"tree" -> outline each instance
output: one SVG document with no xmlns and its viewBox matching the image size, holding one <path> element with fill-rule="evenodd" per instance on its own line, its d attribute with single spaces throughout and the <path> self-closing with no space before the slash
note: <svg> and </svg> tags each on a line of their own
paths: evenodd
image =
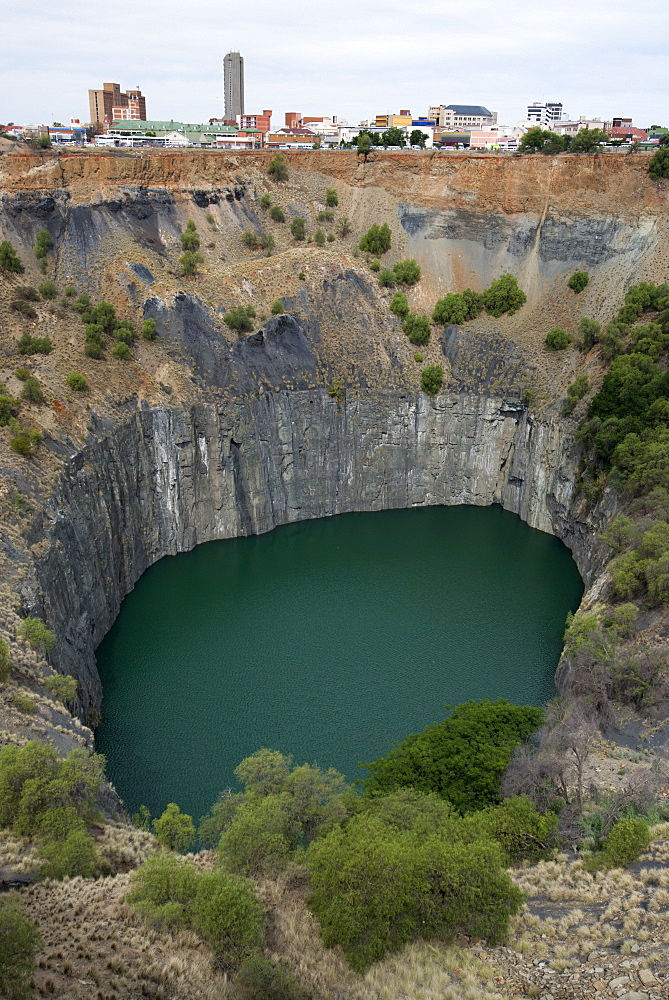
<svg viewBox="0 0 669 1000">
<path fill-rule="evenodd" d="M 426 346 L 430 339 L 431 329 L 429 317 L 409 313 L 404 320 L 402 326 L 405 333 L 411 343 L 417 346 Z"/>
<path fill-rule="evenodd" d="M 260 200 L 260 205 L 262 209 L 268 210 L 273 202 L 269 193 L 264 193 Z"/>
<path fill-rule="evenodd" d="M 32 376 L 25 380 L 21 393 L 21 398 L 29 402 L 39 405 L 45 403 L 45 397 L 39 382 L 36 378 Z"/>
<path fill-rule="evenodd" d="M 427 134 L 418 129 L 413 129 L 411 132 L 409 141 L 411 146 L 418 146 L 423 149 L 425 148 L 425 144 L 429 137 Z"/>
<path fill-rule="evenodd" d="M 359 134 L 356 141 L 357 151 L 357 155 L 363 157 L 363 162 L 367 162 L 373 143 L 371 136 L 367 133 L 364 132 Z"/>
<path fill-rule="evenodd" d="M 218 961 L 228 967 L 235 968 L 247 957 L 260 950 L 263 941 L 266 922 L 262 903 L 256 898 L 251 880 L 233 874 L 220 871 L 203 872 L 197 880 L 195 896 L 191 909 L 191 925 L 210 945 L 216 954 Z"/>
<path fill-rule="evenodd" d="M 589 276 L 587 271 L 575 271 L 568 280 L 568 286 L 578 295 L 587 285 L 589 281 Z"/>
<path fill-rule="evenodd" d="M 37 926 L 26 915 L 23 907 L 15 893 L 5 895 L 0 901 L 0 994 L 11 1000 L 28 1000 L 33 996 L 32 979 L 36 964 L 36 955 L 41 945 L 41 936 Z"/>
<path fill-rule="evenodd" d="M 447 325 L 451 324 L 460 325 L 466 321 L 468 312 L 466 303 L 462 295 L 455 293 L 450 293 L 445 296 L 436 302 L 432 316 L 433 321 L 440 324 Z"/>
<path fill-rule="evenodd" d="M 306 224 L 305 219 L 301 217 L 298 217 L 293 219 L 290 225 L 290 231 L 295 241 L 303 241 L 306 236 Z"/>
<path fill-rule="evenodd" d="M 444 721 L 427 726 L 421 733 L 407 736 L 383 757 L 367 765 L 369 774 L 364 783 L 367 793 L 374 795 L 409 786 L 424 792 L 433 792 L 446 798 L 461 812 L 486 807 L 499 801 L 499 780 L 509 761 L 514 748 L 529 737 L 543 721 L 543 710 L 529 706 L 517 706 L 503 699 L 495 701 L 470 701 L 457 706 Z"/>
<path fill-rule="evenodd" d="M 285 215 L 283 211 L 280 206 L 276 205 L 271 208 L 269 213 L 272 220 L 278 223 L 285 223 Z"/>
<path fill-rule="evenodd" d="M 199 253 L 191 251 L 185 251 L 179 259 L 181 270 L 181 275 L 193 277 L 197 275 L 199 266 L 203 260 L 202 255 Z"/>
<path fill-rule="evenodd" d="M 326 240 L 325 234 L 322 230 L 318 229 L 314 235 L 314 241 L 317 246 L 321 247 L 325 246 Z"/>
<path fill-rule="evenodd" d="M 391 230 L 386 222 L 380 226 L 374 223 L 367 232 L 361 239 L 359 245 L 360 249 L 378 257 L 384 254 L 390 249 L 391 243 Z"/>
<path fill-rule="evenodd" d="M 543 130 L 540 126 L 536 126 L 529 129 L 522 137 L 519 144 L 519 151 L 524 152 L 534 152 L 539 151 L 549 154 L 562 152 L 566 146 L 565 137 L 559 136 L 555 133 L 548 130 Z"/>
<path fill-rule="evenodd" d="M 91 878 L 97 874 L 99 867 L 93 839 L 85 830 L 71 830 L 63 840 L 49 841 L 42 846 L 40 853 L 45 860 L 40 869 L 40 877 L 60 880 L 64 878 L 73 878 L 78 876 L 84 878 Z"/>
<path fill-rule="evenodd" d="M 123 341 L 119 341 L 112 350 L 112 356 L 117 360 L 126 361 L 130 360 L 132 353 L 128 344 Z"/>
<path fill-rule="evenodd" d="M 442 386 L 444 371 L 442 366 L 436 365 L 427 366 L 421 373 L 421 387 L 427 394 L 432 396 L 436 395 Z"/>
<path fill-rule="evenodd" d="M 49 134 L 43 134 L 38 137 L 37 144 L 40 149 L 48 149 L 52 147 L 52 143 Z"/>
<path fill-rule="evenodd" d="M 396 278 L 394 272 L 389 269 L 378 269 L 378 282 L 381 287 L 391 288 L 395 286 L 396 282 Z M 377 270 L 373 266 L 371 270 Z"/>
<path fill-rule="evenodd" d="M 400 147 L 406 146 L 406 140 L 404 132 L 400 128 L 392 127 L 382 133 L 381 138 L 381 144 L 385 147 L 391 146 Z"/>
<path fill-rule="evenodd" d="M 654 180 L 658 180 L 669 177 L 669 150 L 666 146 L 657 151 L 649 161 L 648 170 L 649 176 Z M 666 135 L 661 142 L 669 140 Z M 0 246 L 0 255 L 1 253 L 1 244 Z M 1 265 L 1 257 L 0 259 L 0 267 Z"/>
<path fill-rule="evenodd" d="M 281 299 L 276 299 L 272 305 L 270 310 L 272 315 L 279 315 L 284 313 L 285 311 L 283 303 Z"/>
<path fill-rule="evenodd" d="M 73 702 L 77 695 L 78 682 L 74 676 L 57 674 L 47 678 L 44 682 L 44 688 L 52 694 L 59 700 L 64 703 Z"/>
<path fill-rule="evenodd" d="M 161 816 L 153 822 L 154 831 L 159 842 L 163 846 L 173 851 L 182 852 L 193 842 L 195 835 L 195 827 L 192 819 L 189 815 L 181 813 L 177 803 L 169 803 Z"/>
<path fill-rule="evenodd" d="M 609 141 L 609 137 L 605 131 L 601 129 L 580 129 L 570 146 L 570 152 L 583 152 L 587 153 L 599 150 L 601 144 Z"/>
<path fill-rule="evenodd" d="M 413 286 L 419 282 L 421 274 L 421 268 L 414 259 L 408 259 L 394 264 L 393 270 L 398 283 Z"/>
<path fill-rule="evenodd" d="M 197 251 L 200 246 L 200 239 L 195 229 L 195 223 L 190 219 L 185 231 L 181 236 L 181 243 L 183 251 Z"/>
<path fill-rule="evenodd" d="M 410 311 L 408 301 L 406 295 L 402 292 L 397 291 L 394 295 L 389 305 L 389 308 L 392 313 L 402 319 L 405 319 L 408 315 Z"/>
<path fill-rule="evenodd" d="M 261 954 L 255 954 L 243 961 L 235 978 L 235 994 L 239 1000 L 309 1000 L 309 995 L 300 985 L 297 980 L 280 965 L 276 964 Z"/>
<path fill-rule="evenodd" d="M 5 684 L 9 678 L 11 665 L 10 650 L 7 642 L 2 638 L 0 638 L 0 684 Z"/>
<path fill-rule="evenodd" d="M 338 194 L 335 189 L 327 188 L 326 193 L 325 203 L 328 208 L 334 208 L 338 206 Z"/>
<path fill-rule="evenodd" d="M 270 162 L 267 172 L 275 181 L 280 182 L 286 181 L 288 178 L 288 167 L 285 157 L 277 153 Z"/>
<path fill-rule="evenodd" d="M 42 619 L 32 616 L 26 616 L 17 628 L 17 635 L 29 644 L 32 649 L 37 650 L 45 654 L 51 651 L 56 641 L 56 634 L 49 630 L 46 626 Z"/>
<path fill-rule="evenodd" d="M 512 275 L 507 273 L 501 275 L 499 279 L 494 280 L 488 289 L 484 291 L 482 298 L 486 311 L 498 318 L 505 312 L 512 316 L 527 300 L 527 296 L 518 286 L 517 279 Z"/>
<path fill-rule="evenodd" d="M 251 332 L 253 329 L 253 320 L 256 315 L 255 309 L 250 305 L 245 306 L 239 306 L 232 309 L 225 313 L 223 320 L 228 327 L 239 333 Z"/>
<path fill-rule="evenodd" d="M 566 349 L 572 343 L 572 336 L 561 327 L 555 327 L 548 332 L 545 338 L 545 345 L 549 350 L 558 351 Z"/>
<path fill-rule="evenodd" d="M 24 272 L 24 267 L 15 251 L 11 242 L 5 240 L 0 243 L 0 269 L 20 274 Z"/>
<path fill-rule="evenodd" d="M 601 328 L 599 323 L 584 316 L 579 323 L 578 332 L 582 338 L 580 348 L 583 352 L 587 352 L 599 341 Z"/>
<path fill-rule="evenodd" d="M 110 334 L 114 332 L 117 322 L 115 310 L 112 304 L 103 300 L 90 310 L 90 322 L 100 327 L 103 333 Z"/>
<path fill-rule="evenodd" d="M 155 340 L 157 335 L 156 322 L 154 318 L 149 318 L 144 320 L 142 328 L 142 338 L 148 340 Z"/>
<path fill-rule="evenodd" d="M 37 233 L 35 241 L 34 252 L 36 258 L 41 259 L 45 258 L 49 249 L 51 249 L 53 243 L 52 238 L 48 230 L 42 230 Z"/>
<path fill-rule="evenodd" d="M 196 893 L 199 874 L 195 867 L 190 861 L 172 854 L 159 853 L 149 857 L 131 876 L 131 890 L 126 899 L 150 923 L 168 927 L 188 923 Z"/>
</svg>

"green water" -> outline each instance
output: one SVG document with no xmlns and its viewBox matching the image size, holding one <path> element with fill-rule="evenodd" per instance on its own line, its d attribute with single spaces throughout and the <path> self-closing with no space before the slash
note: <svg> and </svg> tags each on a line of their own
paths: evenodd
<svg viewBox="0 0 669 1000">
<path fill-rule="evenodd" d="M 105 695 L 96 748 L 109 757 L 108 773 L 131 811 L 144 802 L 155 815 L 171 800 L 197 818 L 207 811 L 221 789 L 235 785 L 233 770 L 241 759 L 264 745 L 294 756 L 296 761 L 336 767 L 351 780 L 364 774 L 356 765 L 385 753 L 391 742 L 444 716 L 444 707 L 475 697 L 504 697 L 519 703 L 541 704 L 551 695 L 566 613 L 577 608 L 583 585 L 569 551 L 558 539 L 532 529 L 500 507 L 481 508 L 461 506 L 351 514 L 285 526 L 265 535 L 205 544 L 186 554 L 165 558 L 148 570 L 124 602 L 117 620 L 98 649 L 97 658 Z"/>
</svg>

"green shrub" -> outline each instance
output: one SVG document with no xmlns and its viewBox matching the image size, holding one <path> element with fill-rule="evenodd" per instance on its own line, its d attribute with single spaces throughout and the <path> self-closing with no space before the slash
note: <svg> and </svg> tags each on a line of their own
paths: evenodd
<svg viewBox="0 0 669 1000">
<path fill-rule="evenodd" d="M 395 286 L 396 282 L 395 276 L 393 271 L 389 269 L 381 269 L 378 274 L 378 282 L 381 287 L 387 287 L 391 288 Z"/>
<path fill-rule="evenodd" d="M 417 346 L 423 346 L 427 345 L 430 339 L 431 329 L 429 318 L 425 316 L 409 313 L 404 320 L 402 326 L 403 330 L 411 343 Z"/>
<path fill-rule="evenodd" d="M 195 228 L 194 222 L 191 229 L 190 224 L 181 236 L 181 242 L 182 250 L 194 252 L 198 250 L 200 246 L 200 240 Z M 189 223 L 193 221 L 190 219 Z"/>
<path fill-rule="evenodd" d="M 518 286 L 517 279 L 512 275 L 507 273 L 500 276 L 500 278 L 493 281 L 488 289 L 484 291 L 482 298 L 486 311 L 498 318 L 504 313 L 511 315 L 524 305 L 527 300 L 525 293 Z"/>
<path fill-rule="evenodd" d="M 271 208 L 270 213 L 270 218 L 274 221 L 278 223 L 285 223 L 285 215 L 283 211 L 280 206 L 276 205 Z"/>
<path fill-rule="evenodd" d="M 548 332 L 545 339 L 545 345 L 549 350 L 557 351 L 566 349 L 572 343 L 572 338 L 570 334 L 560 327 L 555 327 Z"/>
<path fill-rule="evenodd" d="M 38 302 L 40 299 L 39 291 L 32 286 L 22 286 L 16 289 L 15 294 L 17 298 L 25 301 Z"/>
<path fill-rule="evenodd" d="M 198 268 L 203 261 L 202 255 L 200 253 L 186 250 L 179 259 L 179 262 L 182 276 L 196 276 L 198 272 Z"/>
<path fill-rule="evenodd" d="M 268 192 L 262 195 L 260 202 L 260 207 L 266 210 L 270 208 L 272 201 L 271 197 Z"/>
<path fill-rule="evenodd" d="M 31 373 L 29 369 L 24 367 L 19 367 L 21 368 L 16 369 L 14 373 L 16 378 L 23 382 L 24 382 L 31 377 Z"/>
<path fill-rule="evenodd" d="M 74 308 L 77 312 L 82 313 L 88 312 L 91 308 L 91 300 L 89 295 L 83 292 L 76 300 L 74 304 Z"/>
<path fill-rule="evenodd" d="M 590 384 L 586 373 L 581 373 L 571 385 L 569 386 L 567 396 L 563 405 L 563 412 L 566 416 L 572 412 L 579 401 L 587 394 L 590 389 Z"/>
<path fill-rule="evenodd" d="M 244 960 L 239 968 L 235 981 L 235 995 L 238 1000 L 309 1000 L 309 995 L 290 973 L 261 954 L 256 954 Z"/>
<path fill-rule="evenodd" d="M 414 355 L 414 360 L 418 363 L 422 363 L 424 359 L 424 355 L 422 353 L 416 352 Z"/>
<path fill-rule="evenodd" d="M 325 203 L 328 208 L 334 208 L 338 206 L 338 194 L 335 189 L 327 188 L 326 193 Z"/>
<path fill-rule="evenodd" d="M 669 177 L 669 150 L 666 146 L 657 151 L 649 161 L 648 170 L 649 175 L 653 180 L 657 180 Z"/>
<path fill-rule="evenodd" d="M 253 330 L 253 325 L 252 321 L 256 315 L 255 309 L 249 305 L 247 306 L 238 306 L 226 312 L 223 318 L 225 323 L 229 328 L 241 333 L 249 332 Z"/>
<path fill-rule="evenodd" d="M 14 299 L 11 303 L 11 309 L 30 319 L 37 319 L 37 313 L 33 307 L 26 301 L 22 299 Z"/>
<path fill-rule="evenodd" d="M 339 234 L 341 238 L 344 238 L 352 232 L 352 226 L 348 218 L 349 217 L 343 217 L 339 222 L 337 229 Z"/>
<path fill-rule="evenodd" d="M 335 237 L 333 233 L 329 233 L 327 237 L 327 242 L 329 242 L 330 243 L 335 241 Z"/>
<path fill-rule="evenodd" d="M 203 872 L 198 880 L 191 911 L 191 925 L 212 947 L 220 963 L 228 967 L 236 968 L 242 960 L 260 949 L 263 941 L 265 929 L 265 918 L 262 904 L 255 895 L 252 883 L 246 878 L 220 871 Z"/>
<path fill-rule="evenodd" d="M 10 241 L 2 241 L 0 244 L 0 269 L 6 271 L 20 274 L 24 272 L 24 267 Z"/>
<path fill-rule="evenodd" d="M 263 874 L 275 874 L 284 867 L 296 845 L 296 833 L 278 796 L 268 795 L 262 799 L 245 804 L 236 811 L 231 822 L 222 835 L 218 847 L 219 856 L 223 865 L 229 870 L 237 874 L 254 877 Z"/>
<path fill-rule="evenodd" d="M 97 874 L 99 867 L 93 838 L 83 830 L 73 830 L 63 840 L 48 842 L 43 845 L 40 851 L 41 856 L 45 859 L 40 868 L 40 877 L 44 879 L 48 878 L 57 880 L 76 877 L 91 878 Z"/>
<path fill-rule="evenodd" d="M 154 832 L 160 844 L 173 851 L 184 852 L 193 842 L 195 835 L 195 828 L 191 817 L 182 813 L 176 803 L 169 803 L 161 816 L 153 822 Z"/>
<path fill-rule="evenodd" d="M 389 305 L 389 308 L 392 313 L 402 319 L 405 319 L 409 314 L 410 310 L 407 298 L 405 294 L 398 291 L 394 295 Z"/>
<path fill-rule="evenodd" d="M 42 230 L 37 233 L 35 241 L 34 251 L 36 259 L 41 259 L 45 258 L 48 251 L 52 247 L 53 243 L 50 233 L 46 230 Z"/>
<path fill-rule="evenodd" d="M 377 274 L 381 269 L 381 262 L 377 259 L 372 259 L 369 264 L 370 269 Z"/>
<path fill-rule="evenodd" d="M 568 286 L 578 295 L 587 285 L 589 281 L 589 274 L 585 271 L 575 271 L 568 280 Z"/>
<path fill-rule="evenodd" d="M 78 685 L 76 678 L 70 675 L 65 675 L 57 674 L 45 679 L 43 687 L 50 693 L 63 703 L 74 701 L 77 695 Z"/>
<path fill-rule="evenodd" d="M 270 162 L 267 172 L 275 181 L 280 182 L 286 181 L 288 178 L 288 167 L 285 157 L 277 153 Z"/>
<path fill-rule="evenodd" d="M 73 286 L 69 285 L 64 288 L 64 295 L 68 298 L 74 297 L 76 294 L 76 290 Z"/>
<path fill-rule="evenodd" d="M 34 995 L 32 980 L 36 965 L 36 956 L 41 946 L 41 936 L 37 925 L 27 917 L 22 903 L 15 894 L 5 894 L 0 900 L 0 994 L 10 1000 L 28 1000 Z"/>
<path fill-rule="evenodd" d="M 398 283 L 410 286 L 417 284 L 420 279 L 421 273 L 421 268 L 414 259 L 407 259 L 397 263 L 393 267 L 394 275 Z"/>
<path fill-rule="evenodd" d="M 421 387 L 423 391 L 432 396 L 438 393 L 442 385 L 444 372 L 442 366 L 436 365 L 426 366 L 421 375 Z"/>
<path fill-rule="evenodd" d="M 10 445 L 15 452 L 24 456 L 27 456 L 31 454 L 33 446 L 31 439 L 27 434 L 21 433 L 11 438 Z"/>
<path fill-rule="evenodd" d="M 73 806 L 55 806 L 41 812 L 35 821 L 33 833 L 38 838 L 47 842 L 61 841 L 67 838 L 72 831 L 86 831 L 86 823 Z"/>
<path fill-rule="evenodd" d="M 314 234 L 314 241 L 317 246 L 321 247 L 325 246 L 326 240 L 325 234 L 322 230 L 318 229 Z"/>
<path fill-rule="evenodd" d="M 17 347 L 18 353 L 22 355 L 43 354 L 50 354 L 53 348 L 51 340 L 47 337 L 41 338 L 35 338 L 26 333 L 24 333 L 18 342 Z"/>
<path fill-rule="evenodd" d="M 380 226 L 376 224 L 372 225 L 365 235 L 364 234 L 359 243 L 359 249 L 379 257 L 388 251 L 391 245 L 391 230 L 386 222 Z"/>
<path fill-rule="evenodd" d="M 17 629 L 17 636 L 28 643 L 32 649 L 45 653 L 50 652 L 56 641 L 56 635 L 48 628 L 40 617 L 28 616 L 22 620 Z"/>
<path fill-rule="evenodd" d="M 583 352 L 588 352 L 595 344 L 599 342 L 601 327 L 599 323 L 586 317 L 581 319 L 578 328 L 578 332 L 582 338 L 580 347 Z"/>
<path fill-rule="evenodd" d="M 650 837 L 648 823 L 642 818 L 636 817 L 621 820 L 614 825 L 604 842 L 602 851 L 595 853 L 588 861 L 587 867 L 593 869 L 625 868 L 647 850 L 650 844 Z"/>
<path fill-rule="evenodd" d="M 11 704 L 19 711 L 25 714 L 34 715 L 36 712 L 36 707 L 34 701 L 29 697 L 16 693 L 11 696 Z"/>
<path fill-rule="evenodd" d="M 271 306 L 271 315 L 279 315 L 284 313 L 285 311 L 283 303 L 281 299 L 277 299 Z"/>
<path fill-rule="evenodd" d="M 74 391 L 83 392 L 88 391 L 89 386 L 84 376 L 77 372 L 73 372 L 67 375 L 66 382 L 68 387 Z"/>
<path fill-rule="evenodd" d="M 172 854 L 161 853 L 149 857 L 131 876 L 131 890 L 126 899 L 148 922 L 161 926 L 178 926 L 189 923 L 192 904 L 195 898 L 199 873 L 193 864 L 185 859 Z"/>
<path fill-rule="evenodd" d="M 15 417 L 17 410 L 17 401 L 11 397 L 0 392 L 0 426 L 7 426 Z"/>
<path fill-rule="evenodd" d="M 39 283 L 38 290 L 43 300 L 52 300 L 58 295 L 58 288 L 54 281 L 50 280 Z"/>
<path fill-rule="evenodd" d="M 335 214 L 331 209 L 320 210 L 317 216 L 317 221 L 322 222 L 331 222 L 334 220 Z"/>
<path fill-rule="evenodd" d="M 130 347 L 123 341 L 119 341 L 114 347 L 111 353 L 114 358 L 118 360 L 126 361 L 130 359 L 132 355 Z"/>
<path fill-rule="evenodd" d="M 467 306 L 465 301 L 461 294 L 455 293 L 450 293 L 436 302 L 432 317 L 435 323 L 446 325 L 452 324 L 459 325 L 463 324 L 467 318 Z"/>
<path fill-rule="evenodd" d="M 298 217 L 293 219 L 290 225 L 290 230 L 294 240 L 301 241 L 305 239 L 306 235 L 306 223 L 304 218 Z"/>
<path fill-rule="evenodd" d="M 0 684 L 5 684 L 9 678 L 11 665 L 10 653 L 8 644 L 5 639 L 0 638 Z"/>
<path fill-rule="evenodd" d="M 45 403 L 45 397 L 38 380 L 31 376 L 24 383 L 21 393 L 21 398 L 29 402 L 39 405 Z"/>
<path fill-rule="evenodd" d="M 149 318 L 144 321 L 142 327 L 142 338 L 151 341 L 156 339 L 157 333 L 155 319 Z"/>
</svg>

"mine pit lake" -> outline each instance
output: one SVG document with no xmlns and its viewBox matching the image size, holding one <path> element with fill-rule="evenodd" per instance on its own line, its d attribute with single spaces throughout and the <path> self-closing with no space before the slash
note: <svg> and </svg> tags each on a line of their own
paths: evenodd
<svg viewBox="0 0 669 1000">
<path fill-rule="evenodd" d="M 222 789 L 237 786 L 233 771 L 240 760 L 264 746 L 293 755 L 296 764 L 307 762 L 341 770 L 350 781 L 366 775 L 357 764 L 385 754 L 393 742 L 446 716 L 445 708 L 473 698 L 507 698 L 517 703 L 539 705 L 551 696 L 567 612 L 576 610 L 584 587 L 570 552 L 559 539 L 531 528 L 501 507 L 455 506 L 349 514 L 287 525 L 263 535 L 206 543 L 188 553 L 162 559 L 141 577 L 96 653 L 104 692 L 102 720 L 96 734 L 97 749 L 108 756 L 108 774 L 131 812 L 144 803 L 155 816 L 172 800 L 197 820 L 208 810 Z"/>
</svg>

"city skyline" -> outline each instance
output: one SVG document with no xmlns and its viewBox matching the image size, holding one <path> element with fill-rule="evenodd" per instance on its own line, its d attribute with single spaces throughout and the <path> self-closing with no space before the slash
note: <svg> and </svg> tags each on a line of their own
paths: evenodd
<svg viewBox="0 0 669 1000">
<path fill-rule="evenodd" d="M 620 0 L 596 0 L 586 9 L 570 0 L 556 13 L 546 5 L 513 0 L 503 7 L 488 0 L 474 0 L 464 11 L 451 0 L 436 10 L 432 4 L 388 2 L 381 15 L 368 0 L 325 2 L 312 9 L 288 0 L 279 8 L 265 0 L 250 0 L 243 10 L 229 11 L 219 28 L 213 0 L 193 0 L 186 19 L 174 0 L 141 0 L 132 27 L 120 25 L 105 11 L 92 13 L 82 0 L 72 0 L 64 13 L 39 0 L 28 9 L 11 0 L 4 20 L 9 40 L 0 72 L 0 121 L 44 122 L 88 119 L 87 92 L 99 79 L 122 80 L 142 87 L 156 119 L 204 120 L 221 114 L 221 60 L 225 53 L 238 50 L 245 59 L 245 111 L 252 114 L 271 106 L 281 120 L 285 111 L 341 116 L 353 124 L 377 114 L 409 108 L 415 116 L 426 115 L 431 103 L 477 103 L 496 111 L 501 124 L 522 120 L 530 102 L 560 101 L 569 116 L 601 117 L 628 116 L 638 125 L 667 124 L 664 41 L 669 25 L 669 11 L 657 0 L 642 0 L 631 10 Z"/>
</svg>

